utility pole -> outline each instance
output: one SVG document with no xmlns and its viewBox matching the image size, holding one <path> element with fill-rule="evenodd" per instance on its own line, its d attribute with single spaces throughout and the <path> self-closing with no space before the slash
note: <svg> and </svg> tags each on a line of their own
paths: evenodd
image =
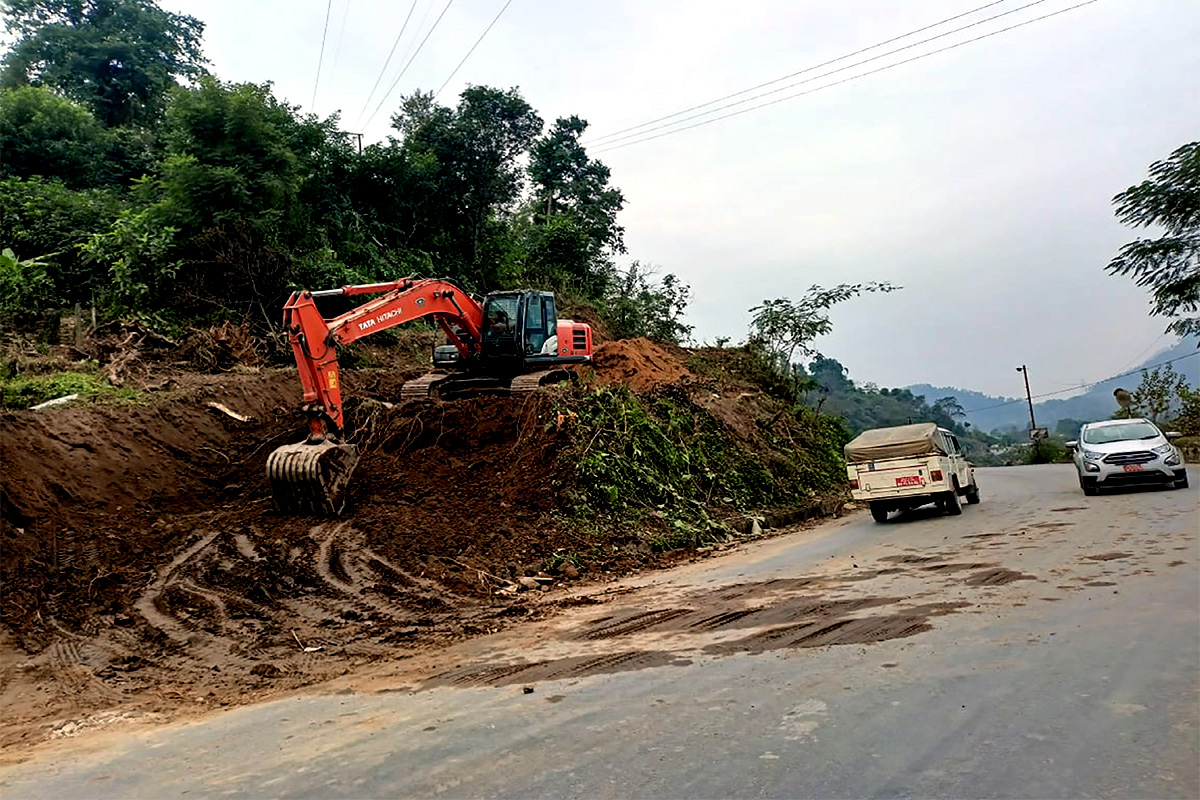
<svg viewBox="0 0 1200 800">
<path fill-rule="evenodd" d="M 1030 435 L 1033 436 L 1033 432 L 1036 428 L 1036 424 L 1034 416 L 1034 411 L 1030 389 L 1027 367 L 1024 365 L 1015 369 L 1023 373 L 1030 417 Z"/>
<path fill-rule="evenodd" d="M 1023 365 L 1015 369 L 1023 373 L 1029 411 L 1030 417 L 1030 426 L 1029 435 L 1033 445 L 1034 451 L 1034 463 L 1039 463 L 1040 455 L 1040 448 L 1039 441 L 1036 435 L 1036 425 L 1028 375 L 1027 366 Z"/>
<path fill-rule="evenodd" d="M 348 136 L 356 137 L 357 141 L 357 152 L 360 156 L 362 153 L 362 141 L 363 133 L 358 133 L 345 131 L 344 134 Z"/>
</svg>

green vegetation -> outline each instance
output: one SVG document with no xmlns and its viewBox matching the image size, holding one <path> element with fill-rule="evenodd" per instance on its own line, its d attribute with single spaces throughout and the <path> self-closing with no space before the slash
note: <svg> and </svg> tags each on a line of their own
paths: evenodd
<svg viewBox="0 0 1200 800">
<path fill-rule="evenodd" d="M 516 90 L 473 85 L 449 107 L 420 92 L 403 99 L 392 118 L 393 136 L 358 153 L 337 117 L 317 118 L 275 97 L 269 85 L 226 83 L 204 70 L 200 20 L 163 11 L 151 0 L 0 0 L 14 42 L 0 73 L 0 243 L 21 256 L 0 264 L 3 288 L 0 312 L 25 313 L 96 304 L 103 318 L 134 318 L 168 329 L 247 321 L 264 335 L 278 324 L 279 310 L 289 290 L 388 280 L 410 274 L 451 278 L 474 292 L 521 286 L 554 289 L 597 308 L 624 335 L 646 335 L 677 342 L 691 330 L 680 322 L 688 289 L 669 273 L 656 282 L 639 263 L 621 269 L 615 259 L 627 253 L 617 215 L 625 199 L 610 183 L 610 171 L 578 143 L 588 124 L 575 115 L 547 124 Z"/>
<path fill-rule="evenodd" d="M 114 387 L 96 371 L 61 371 L 43 375 L 30 375 L 0 379 L 0 389 L 3 408 L 26 408 L 56 398 L 77 393 L 80 397 L 105 402 L 125 403 L 137 401 L 139 394 L 135 389 Z"/>
<path fill-rule="evenodd" d="M 1171 364 L 1149 370 L 1143 370 L 1138 387 L 1130 393 L 1130 407 L 1120 409 L 1114 414 L 1114 418 L 1146 417 L 1162 428 L 1174 430 L 1188 436 L 1200 435 L 1200 387 L 1193 388 L 1183 374 L 1175 370 Z"/>
<path fill-rule="evenodd" d="M 726 521 L 740 512 L 799 506 L 817 494 L 841 489 L 846 472 L 840 449 L 850 437 L 837 418 L 817 416 L 801 405 L 789 405 L 770 397 L 750 407 L 754 413 L 745 431 L 733 431 L 682 388 L 668 388 L 647 396 L 637 396 L 622 387 L 583 387 L 563 399 L 563 410 L 570 414 L 580 491 L 573 501 L 573 516 L 596 523 L 605 521 L 618 527 L 632 519 L 656 518 L 664 530 L 652 542 L 657 549 L 668 549 L 726 537 L 732 532 Z M 713 358 L 711 351 L 697 357 Z"/>
<path fill-rule="evenodd" d="M 1200 141 L 1179 146 L 1166 160 L 1151 164 L 1149 179 L 1118 194 L 1114 199 L 1118 220 L 1131 227 L 1160 229 L 1163 233 L 1155 239 L 1138 239 L 1124 246 L 1106 268 L 1112 274 L 1128 276 L 1152 292 L 1153 314 L 1173 318 L 1168 330 L 1183 335 L 1200 333 L 1200 185 Z"/>
</svg>

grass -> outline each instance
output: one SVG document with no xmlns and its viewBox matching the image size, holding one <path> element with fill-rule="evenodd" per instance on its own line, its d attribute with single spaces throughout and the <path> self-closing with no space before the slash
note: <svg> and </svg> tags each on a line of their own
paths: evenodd
<svg viewBox="0 0 1200 800">
<path fill-rule="evenodd" d="M 97 372 L 60 371 L 37 375 L 21 375 L 0 380 L 3 408 L 25 409 L 51 399 L 78 393 L 79 397 L 120 404 L 136 402 L 141 394 L 137 390 L 112 386 Z"/>
</svg>

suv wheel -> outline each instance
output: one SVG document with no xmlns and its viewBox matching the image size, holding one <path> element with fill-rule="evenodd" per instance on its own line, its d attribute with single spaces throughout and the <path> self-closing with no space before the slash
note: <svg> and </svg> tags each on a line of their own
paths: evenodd
<svg viewBox="0 0 1200 800">
<path fill-rule="evenodd" d="M 1080 481 L 1080 486 L 1085 496 L 1096 496 L 1099 494 L 1099 490 L 1095 483 L 1086 481 L 1081 476 Z"/>
<path fill-rule="evenodd" d="M 965 494 L 965 499 L 968 504 L 978 504 L 980 501 L 979 488 L 976 484 L 972 484 L 967 490 Z"/>
<path fill-rule="evenodd" d="M 943 498 L 940 504 L 945 513 L 952 516 L 962 514 L 962 505 L 956 490 L 952 490 L 943 494 Z"/>
</svg>

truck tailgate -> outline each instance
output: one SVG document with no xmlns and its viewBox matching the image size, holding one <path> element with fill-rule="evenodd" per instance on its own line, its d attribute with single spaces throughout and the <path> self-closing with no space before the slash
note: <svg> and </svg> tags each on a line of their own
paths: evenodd
<svg viewBox="0 0 1200 800">
<path fill-rule="evenodd" d="M 912 459 L 857 465 L 858 481 L 861 490 L 875 496 L 894 496 L 910 494 L 918 494 L 928 490 L 931 480 L 929 465 L 925 460 Z"/>
</svg>

